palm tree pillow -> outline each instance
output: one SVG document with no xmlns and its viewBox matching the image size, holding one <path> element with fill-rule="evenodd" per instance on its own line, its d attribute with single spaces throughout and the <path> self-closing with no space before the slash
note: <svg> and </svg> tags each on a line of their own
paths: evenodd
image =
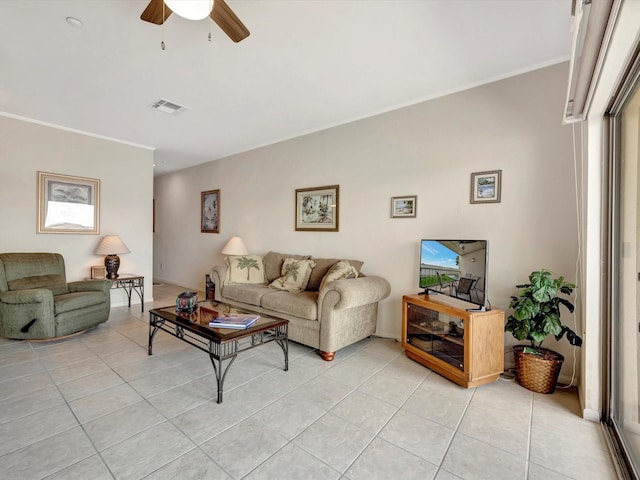
<svg viewBox="0 0 640 480">
<path fill-rule="evenodd" d="M 270 287 L 280 290 L 296 293 L 303 291 L 306 289 L 312 271 L 316 264 L 312 259 L 302 259 L 286 258 L 283 263 L 281 271 L 281 277 L 271 282 Z"/>
<path fill-rule="evenodd" d="M 227 268 L 227 277 L 225 283 L 234 284 L 265 284 L 265 270 L 262 257 L 260 256 L 242 255 L 244 256 L 229 256 L 226 258 Z"/>
</svg>

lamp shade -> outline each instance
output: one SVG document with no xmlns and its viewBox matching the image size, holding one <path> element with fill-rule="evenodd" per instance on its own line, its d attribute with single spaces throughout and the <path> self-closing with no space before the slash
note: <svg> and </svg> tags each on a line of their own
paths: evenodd
<svg viewBox="0 0 640 480">
<path fill-rule="evenodd" d="M 201 20 L 209 16 L 213 8 L 214 0 L 165 0 L 165 3 L 173 12 L 182 17 L 191 20 Z"/>
<path fill-rule="evenodd" d="M 227 243 L 221 252 L 224 255 L 234 256 L 235 255 L 247 255 L 248 252 L 244 243 L 242 239 L 237 236 L 233 236 Z"/>
<path fill-rule="evenodd" d="M 130 251 L 128 248 L 120 238 L 119 236 L 115 235 L 109 235 L 104 237 L 103 237 L 100 243 L 94 252 L 94 254 L 99 255 L 116 255 L 130 253 Z"/>
</svg>

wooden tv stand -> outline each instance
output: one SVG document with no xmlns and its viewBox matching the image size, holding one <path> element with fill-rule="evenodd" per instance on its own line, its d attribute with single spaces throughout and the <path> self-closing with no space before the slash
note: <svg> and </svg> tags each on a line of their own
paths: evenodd
<svg viewBox="0 0 640 480">
<path fill-rule="evenodd" d="M 467 388 L 479 386 L 497 380 L 504 369 L 504 311 L 496 308 L 488 311 L 466 311 L 474 305 L 442 295 L 416 294 L 403 296 L 402 309 L 402 345 L 407 356 L 456 383 Z"/>
</svg>

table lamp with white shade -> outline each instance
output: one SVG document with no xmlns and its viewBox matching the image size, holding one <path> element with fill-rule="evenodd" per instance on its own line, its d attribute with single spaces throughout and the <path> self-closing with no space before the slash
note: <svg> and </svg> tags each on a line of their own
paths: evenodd
<svg viewBox="0 0 640 480">
<path fill-rule="evenodd" d="M 118 271 L 120 264 L 119 254 L 125 254 L 131 252 L 118 235 L 109 235 L 104 237 L 103 237 L 100 243 L 94 252 L 97 255 L 105 255 L 105 265 L 107 273 L 107 278 L 112 279 L 116 279 L 118 276 Z"/>
<path fill-rule="evenodd" d="M 221 253 L 224 255 L 229 256 L 248 255 L 248 252 L 242 238 L 237 236 L 230 237 L 230 239 L 222 250 Z"/>
</svg>

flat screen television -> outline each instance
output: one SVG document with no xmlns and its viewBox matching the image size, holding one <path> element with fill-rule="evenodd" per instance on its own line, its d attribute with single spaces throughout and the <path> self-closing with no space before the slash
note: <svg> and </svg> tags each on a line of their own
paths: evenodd
<svg viewBox="0 0 640 480">
<path fill-rule="evenodd" d="M 434 293 L 448 295 L 474 304 L 483 309 L 489 309 L 487 290 L 488 256 L 488 240 L 444 240 L 422 239 L 420 246 L 420 258 L 419 287 L 426 293 Z"/>
</svg>

